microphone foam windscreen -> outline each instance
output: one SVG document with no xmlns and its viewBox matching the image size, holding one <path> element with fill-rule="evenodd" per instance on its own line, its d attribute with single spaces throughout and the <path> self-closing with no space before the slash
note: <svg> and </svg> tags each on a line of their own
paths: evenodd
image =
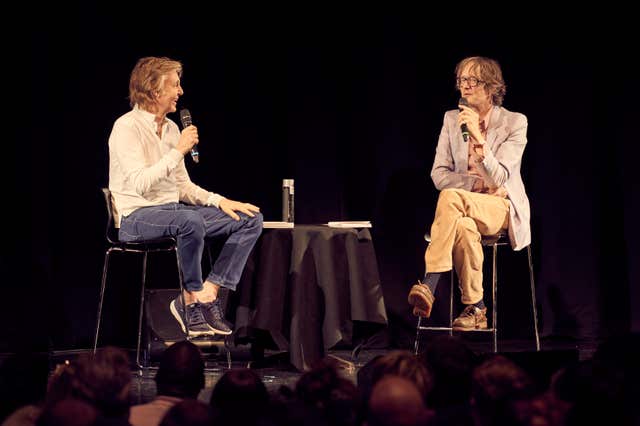
<svg viewBox="0 0 640 426">
<path fill-rule="evenodd" d="M 191 115 L 188 109 L 182 109 L 180 112 L 180 118 L 184 129 L 185 128 L 189 126 L 192 125 L 192 120 Z"/>
</svg>

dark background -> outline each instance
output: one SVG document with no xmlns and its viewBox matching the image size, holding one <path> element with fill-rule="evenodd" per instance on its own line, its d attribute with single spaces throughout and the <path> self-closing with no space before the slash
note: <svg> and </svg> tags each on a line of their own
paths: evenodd
<svg viewBox="0 0 640 426">
<path fill-rule="evenodd" d="M 533 249 L 543 336 L 591 340 L 640 329 L 638 246 L 638 180 L 637 71 L 629 58 L 636 55 L 633 26 L 623 10 L 597 10 L 593 18 L 580 11 L 536 10 L 504 17 L 479 5 L 449 11 L 399 10 L 328 6 L 222 10 L 216 4 L 200 10 L 194 6 L 101 3 L 85 6 L 38 8 L 5 19 L 17 21 L 18 30 L 4 35 L 7 45 L 4 75 L 7 115 L 3 164 L 5 241 L 2 248 L 3 301 L 0 352 L 26 347 L 42 349 L 88 348 L 91 344 L 104 250 L 104 209 L 99 188 L 108 184 L 108 137 L 114 120 L 128 110 L 128 75 L 140 56 L 168 56 L 184 62 L 183 95 L 179 107 L 189 108 L 200 133 L 201 164 L 186 163 L 193 181 L 210 190 L 260 206 L 267 220 L 280 220 L 281 179 L 295 178 L 297 223 L 324 223 L 330 220 L 370 220 L 390 325 L 387 337 L 391 346 L 407 346 L 416 325 L 405 299 L 409 288 L 423 273 L 424 233 L 430 225 L 437 196 L 429 175 L 444 112 L 457 106 L 453 71 L 458 60 L 471 55 L 485 55 L 499 60 L 508 87 L 504 107 L 526 114 L 530 122 L 522 172 L 532 206 Z M 502 281 L 502 309 L 508 309 L 505 333 L 517 337 L 529 333 L 525 253 L 507 253 L 501 262 L 508 270 Z M 111 342 L 133 334 L 138 266 L 123 259 L 112 280 L 123 283 L 114 295 L 120 305 L 111 309 Z M 169 273 L 149 277 L 161 287 Z"/>
</svg>

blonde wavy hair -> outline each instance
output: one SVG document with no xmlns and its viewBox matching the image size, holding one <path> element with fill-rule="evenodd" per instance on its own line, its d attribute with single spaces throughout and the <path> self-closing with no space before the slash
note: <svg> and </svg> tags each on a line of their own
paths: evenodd
<svg viewBox="0 0 640 426">
<path fill-rule="evenodd" d="M 181 62 L 165 57 L 146 57 L 139 59 L 131 73 L 129 85 L 129 99 L 131 107 L 138 105 L 147 110 L 153 104 L 156 97 L 162 91 L 167 75 L 173 72 L 177 72 L 178 76 L 182 77 L 182 66 Z"/>
</svg>

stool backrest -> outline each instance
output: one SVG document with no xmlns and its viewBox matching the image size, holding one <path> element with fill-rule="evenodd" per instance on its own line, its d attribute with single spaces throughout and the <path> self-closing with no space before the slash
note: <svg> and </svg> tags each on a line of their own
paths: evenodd
<svg viewBox="0 0 640 426">
<path fill-rule="evenodd" d="M 107 241 L 112 244 L 119 244 L 118 234 L 118 230 L 115 226 L 113 211 L 112 197 L 109 188 L 101 188 L 104 198 L 107 216 L 106 230 L 105 233 Z"/>
</svg>

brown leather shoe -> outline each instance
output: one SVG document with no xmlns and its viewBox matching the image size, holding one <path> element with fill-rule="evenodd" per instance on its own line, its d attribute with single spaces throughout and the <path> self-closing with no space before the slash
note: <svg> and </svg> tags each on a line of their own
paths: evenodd
<svg viewBox="0 0 640 426">
<path fill-rule="evenodd" d="M 413 285 L 408 295 L 408 303 L 414 306 L 413 313 L 415 316 L 430 317 L 432 307 L 435 299 L 429 287 L 418 281 L 418 284 Z"/>
<path fill-rule="evenodd" d="M 472 305 L 468 305 L 463 311 L 453 322 L 452 329 L 459 331 L 467 331 L 484 329 L 488 329 L 488 323 L 486 315 L 487 308 L 480 309 Z"/>
</svg>

